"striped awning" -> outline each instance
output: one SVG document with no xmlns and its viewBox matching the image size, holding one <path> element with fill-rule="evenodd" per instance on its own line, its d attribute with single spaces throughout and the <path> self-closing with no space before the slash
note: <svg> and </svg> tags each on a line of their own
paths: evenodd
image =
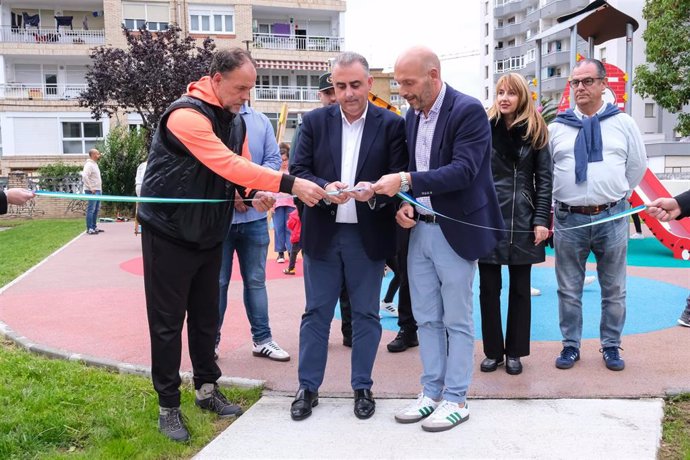
<svg viewBox="0 0 690 460">
<path fill-rule="evenodd" d="M 273 69 L 296 70 L 308 70 L 325 72 L 329 70 L 328 62 L 304 61 L 272 60 L 256 59 L 258 69 Z"/>
</svg>

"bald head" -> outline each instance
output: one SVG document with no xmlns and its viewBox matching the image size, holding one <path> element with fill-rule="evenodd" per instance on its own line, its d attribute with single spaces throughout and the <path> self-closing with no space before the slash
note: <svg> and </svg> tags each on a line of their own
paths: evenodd
<svg viewBox="0 0 690 460">
<path fill-rule="evenodd" d="M 443 84 L 441 78 L 440 61 L 437 55 L 427 47 L 418 46 L 409 49 L 402 53 L 395 62 L 394 77 L 400 87 L 399 92 L 401 97 L 405 98 L 413 109 L 423 112 L 427 115 L 437 98 Z"/>
<path fill-rule="evenodd" d="M 430 48 L 422 46 L 415 46 L 404 51 L 398 58 L 395 65 L 396 69 L 400 65 L 418 65 L 426 71 L 433 69 L 437 69 L 440 78 L 440 61 L 438 57 Z"/>
</svg>

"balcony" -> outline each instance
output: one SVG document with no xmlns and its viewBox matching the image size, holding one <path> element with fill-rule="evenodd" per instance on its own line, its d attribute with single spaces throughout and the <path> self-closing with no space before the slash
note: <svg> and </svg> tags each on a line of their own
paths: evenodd
<svg viewBox="0 0 690 460">
<path fill-rule="evenodd" d="M 315 51 L 336 52 L 340 51 L 343 45 L 343 38 L 339 37 L 313 36 L 306 35 L 304 36 L 294 36 L 280 34 L 258 33 L 253 33 L 253 48 L 285 50 L 300 50 Z"/>
<path fill-rule="evenodd" d="M 507 24 L 502 27 L 494 29 L 494 39 L 498 40 L 503 39 L 507 37 L 520 35 L 521 33 L 525 33 L 529 29 L 529 25 L 525 20 L 520 22 L 513 23 L 511 24 Z"/>
<path fill-rule="evenodd" d="M 565 64 L 569 64 L 570 60 L 570 50 L 561 50 L 559 51 L 554 51 L 550 53 L 543 54 L 542 59 L 542 67 L 556 67 Z"/>
<path fill-rule="evenodd" d="M 542 80 L 542 87 L 541 85 L 542 92 L 561 92 L 565 91 L 567 86 L 568 78 L 564 76 L 555 76 L 543 79 Z"/>
<path fill-rule="evenodd" d="M 260 101 L 281 101 L 304 102 L 318 102 L 318 88 L 310 87 L 288 86 L 265 86 L 257 85 L 255 88 L 255 100 Z"/>
<path fill-rule="evenodd" d="M 0 42 L 17 43 L 52 44 L 75 44 L 98 45 L 105 44 L 105 30 L 81 30 L 55 29 L 33 29 L 13 28 L 10 26 L 0 26 Z"/>
<path fill-rule="evenodd" d="M 499 5 L 497 4 L 494 9 L 494 17 L 501 18 L 521 11 L 526 8 L 526 3 L 521 0 L 511 0 Z"/>
<path fill-rule="evenodd" d="M 584 8 L 589 2 L 589 0 L 551 0 L 544 5 L 541 9 L 541 18 L 555 18 L 569 14 Z"/>
<path fill-rule="evenodd" d="M 42 84 L 20 83 L 10 83 L 6 84 L 0 84 L 0 99 L 27 100 L 72 100 L 77 99 L 87 86 L 86 84 Z"/>
</svg>

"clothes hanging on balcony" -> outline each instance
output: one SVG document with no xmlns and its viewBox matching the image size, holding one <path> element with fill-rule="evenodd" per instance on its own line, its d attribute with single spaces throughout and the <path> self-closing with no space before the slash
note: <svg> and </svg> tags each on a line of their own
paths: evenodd
<svg viewBox="0 0 690 460">
<path fill-rule="evenodd" d="M 59 30 L 60 26 L 69 26 L 71 31 L 72 29 L 73 31 L 73 26 L 72 24 L 73 20 L 73 16 L 54 16 L 57 26 L 57 30 Z"/>
<path fill-rule="evenodd" d="M 26 12 L 22 12 L 22 16 L 24 21 L 24 27 L 31 26 L 38 28 L 40 25 L 40 16 L 41 15 L 37 14 L 30 16 Z"/>
<path fill-rule="evenodd" d="M 11 28 L 13 29 L 17 29 L 22 27 L 22 16 L 18 15 L 13 12 L 11 14 Z"/>
</svg>

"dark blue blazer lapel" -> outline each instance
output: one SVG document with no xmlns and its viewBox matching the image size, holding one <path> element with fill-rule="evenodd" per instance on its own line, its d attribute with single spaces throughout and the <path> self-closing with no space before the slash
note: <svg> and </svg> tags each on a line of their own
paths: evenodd
<svg viewBox="0 0 690 460">
<path fill-rule="evenodd" d="M 382 123 L 380 111 L 374 108 L 373 104 L 369 104 L 366 117 L 361 140 L 356 171 L 355 178 L 359 177 L 360 172 L 364 164 L 373 142 L 378 133 Z M 351 184 L 349 185 L 353 186 L 356 184 Z"/>
<path fill-rule="evenodd" d="M 431 147 L 429 163 L 429 170 L 437 169 L 439 166 L 439 156 L 444 133 L 452 110 L 454 99 L 453 89 L 447 86 L 445 96 L 441 106 L 435 128 Z"/>
<path fill-rule="evenodd" d="M 329 116 L 327 120 L 329 137 L 329 148 L 336 174 L 336 180 L 341 181 L 342 151 L 342 121 L 340 107 L 337 103 L 329 107 Z"/>
<path fill-rule="evenodd" d="M 415 115 L 414 110 L 410 108 L 406 117 L 407 143 L 410 161 L 408 171 L 416 171 L 416 140 L 420 119 L 419 115 Z"/>
</svg>

